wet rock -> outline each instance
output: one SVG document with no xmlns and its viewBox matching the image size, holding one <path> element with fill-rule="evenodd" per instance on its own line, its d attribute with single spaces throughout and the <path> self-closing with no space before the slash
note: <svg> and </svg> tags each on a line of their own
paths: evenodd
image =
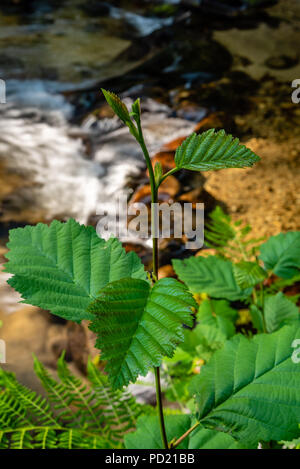
<svg viewBox="0 0 300 469">
<path fill-rule="evenodd" d="M 212 249 L 202 249 L 196 252 L 195 257 L 202 257 L 215 256 L 217 255 L 217 251 L 216 250 L 211 248 Z"/>
<path fill-rule="evenodd" d="M 135 243 L 131 241 L 125 242 L 123 242 L 123 247 L 125 248 L 126 252 L 129 252 L 134 251 L 141 259 L 146 269 L 150 271 L 152 267 L 152 254 L 151 243 L 147 243 L 140 240 L 138 240 L 140 241 Z"/>
<path fill-rule="evenodd" d="M 176 165 L 174 159 L 174 152 L 166 151 L 162 151 L 157 153 L 153 156 L 152 161 L 153 165 L 157 164 L 155 163 L 160 163 L 162 166 L 164 172 L 167 172 L 174 168 L 175 168 Z"/>
<path fill-rule="evenodd" d="M 93 17 L 96 16 L 108 16 L 110 12 L 110 7 L 107 3 L 103 2 L 99 2 L 98 0 L 91 0 L 87 3 L 83 3 L 81 7 L 87 14 Z"/>
<path fill-rule="evenodd" d="M 276 28 L 272 23 L 264 21 L 259 24 L 253 25 L 245 29 L 232 28 L 225 31 L 215 31 L 213 36 L 215 40 L 222 44 L 230 51 L 233 56 L 243 56 L 249 60 L 249 64 L 246 68 L 247 73 L 253 78 L 257 80 L 261 79 L 266 75 L 272 76 L 283 82 L 290 82 L 296 77 L 300 76 L 300 65 L 293 51 L 295 51 L 295 44 L 299 43 L 300 39 L 300 31 L 296 24 L 297 23 L 291 19 L 299 16 L 299 3 L 293 1 L 287 0 L 271 6 L 267 9 L 268 15 L 276 21 Z M 244 70 L 244 65 L 235 65 L 235 69 Z"/>
<path fill-rule="evenodd" d="M 158 196 L 158 202 L 165 202 L 172 201 L 178 194 L 180 190 L 180 184 L 178 180 L 173 176 L 169 176 L 161 185 L 159 189 Z M 135 191 L 130 200 L 130 204 L 134 204 L 134 203 L 138 202 L 146 204 L 150 204 L 151 200 L 151 189 L 150 185 L 143 185 Z"/>
<path fill-rule="evenodd" d="M 296 66 L 298 63 L 299 58 L 295 56 L 293 57 L 285 55 L 279 55 L 281 56 L 277 56 L 269 57 L 265 62 L 265 63 L 269 68 L 279 70 L 283 69 L 287 69 Z"/>
<path fill-rule="evenodd" d="M 48 317 L 48 313 L 35 307 L 22 305 L 17 311 L 8 314 L 0 310 L 0 315 L 3 325 L 0 331 L 1 337 L 6 343 L 6 357 L 7 363 L 3 365 L 3 369 L 15 372 L 21 382 L 35 390 L 42 391 L 42 388 L 33 371 L 33 353 L 44 363 L 54 367 L 56 362 L 52 346 L 54 336 L 57 343 L 64 338 L 65 332 L 65 326 L 49 325 Z"/>
<path fill-rule="evenodd" d="M 205 116 L 207 113 L 207 109 L 205 108 L 200 108 L 194 105 L 189 105 L 189 104 L 185 106 L 176 111 L 177 116 L 193 122 L 198 122 L 202 120 Z"/>
<path fill-rule="evenodd" d="M 211 114 L 199 122 L 198 123 L 195 128 L 195 132 L 199 133 L 204 132 L 210 129 L 214 128 L 215 130 L 228 129 L 233 128 L 233 122 L 230 116 L 229 116 L 224 112 L 217 112 Z"/>
<path fill-rule="evenodd" d="M 175 278 L 176 276 L 175 272 L 172 266 L 173 265 L 167 264 L 169 265 L 164 265 L 164 266 L 159 268 L 158 273 L 158 279 L 169 277 L 171 277 Z"/>
<path fill-rule="evenodd" d="M 79 370 L 85 375 L 89 356 L 92 359 L 93 358 L 99 355 L 100 351 L 95 348 L 96 335 L 88 328 L 89 324 L 89 321 L 84 321 L 80 324 L 75 323 L 69 321 L 67 325 L 66 331 L 67 339 L 67 349 L 69 352 L 70 358 L 76 365 Z"/>
</svg>

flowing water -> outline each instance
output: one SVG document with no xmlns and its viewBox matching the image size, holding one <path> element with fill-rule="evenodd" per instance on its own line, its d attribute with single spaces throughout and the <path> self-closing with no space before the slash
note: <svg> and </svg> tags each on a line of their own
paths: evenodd
<svg viewBox="0 0 300 469">
<path fill-rule="evenodd" d="M 100 121 L 89 116 L 75 125 L 76 107 L 66 96 L 75 91 L 79 92 L 110 78 L 123 74 L 136 65 L 136 61 L 125 63 L 121 54 L 131 43 L 173 22 L 173 18 L 149 18 L 109 5 L 108 15 L 100 16 L 97 21 L 85 15 L 81 8 L 82 2 L 68 1 L 60 8 L 48 11 L 42 1 L 40 9 L 27 16 L 1 15 L 0 46 L 5 44 L 5 51 L 0 59 L 0 76 L 6 80 L 7 103 L 0 106 L 0 163 L 9 180 L 12 174 L 18 176 L 16 187 L 3 194 L 1 219 L 5 222 L 32 223 L 40 220 L 63 219 L 72 216 L 85 223 L 91 215 L 97 213 L 97 206 L 123 188 L 129 174 L 137 173 L 143 166 L 141 154 L 116 118 L 107 118 Z M 163 121 L 171 111 L 165 106 L 154 105 L 150 100 L 145 106 L 149 111 L 145 117 L 145 131 L 152 149 L 158 149 L 163 139 L 159 126 L 153 130 L 154 120 Z M 193 127 L 181 119 L 169 120 L 169 127 L 164 129 L 168 138 L 172 138 L 179 131 L 183 135 Z M 130 39 L 118 36 L 119 28 L 134 30 Z M 88 140 L 93 152 L 88 155 L 85 144 Z"/>
</svg>

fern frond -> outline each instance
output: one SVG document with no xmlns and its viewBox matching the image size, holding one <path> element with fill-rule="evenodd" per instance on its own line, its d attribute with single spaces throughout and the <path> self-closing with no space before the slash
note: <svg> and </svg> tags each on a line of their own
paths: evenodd
<svg viewBox="0 0 300 469">
<path fill-rule="evenodd" d="M 29 420 L 26 416 L 26 409 L 12 396 L 11 396 L 7 390 L 0 391 L 0 427 L 2 430 L 6 428 L 11 428 L 16 427 L 23 424 L 30 425 L 31 422 Z"/>
<path fill-rule="evenodd" d="M 103 438 L 96 434 L 90 434 L 87 432 L 82 431 L 78 429 L 71 428 L 61 433 L 58 438 L 58 447 L 62 449 L 103 449 L 112 448 L 108 439 Z"/>
<path fill-rule="evenodd" d="M 38 431 L 34 438 L 34 447 L 37 449 L 53 449 L 57 448 L 57 431 L 56 431 L 50 427 L 45 427 Z"/>
<path fill-rule="evenodd" d="M 90 386 L 84 384 L 82 380 L 70 372 L 62 354 L 58 363 L 58 374 L 60 381 L 55 380 L 35 356 L 34 361 L 34 369 L 48 395 L 47 400 L 19 383 L 13 374 L 0 369 L 0 449 L 52 449 L 56 448 L 89 449 L 119 448 L 123 446 L 123 437 L 125 433 L 135 428 L 136 419 L 146 407 L 137 404 L 133 396 L 126 392 L 120 391 L 113 391 L 106 377 L 90 361 L 88 367 L 88 377 Z"/>
<path fill-rule="evenodd" d="M 34 449 L 33 439 L 31 434 L 29 430 L 26 428 L 22 429 L 15 429 L 12 433 L 10 441 L 10 449 Z"/>
<path fill-rule="evenodd" d="M 78 409 L 76 414 L 80 424 L 94 428 L 97 428 L 99 432 L 103 426 L 103 414 L 102 410 L 98 405 L 95 399 L 95 393 L 84 384 L 81 379 L 71 373 L 64 359 L 64 354 L 62 354 L 57 363 L 57 369 L 58 375 L 63 385 L 67 391 L 72 402 L 72 405 Z"/>
<path fill-rule="evenodd" d="M 242 260 L 254 260 L 254 257 L 259 244 L 264 238 L 251 238 L 247 235 L 251 234 L 252 229 L 250 225 L 243 225 L 241 220 L 233 221 L 229 215 L 225 214 L 221 207 L 217 206 L 215 210 L 209 215 L 210 221 L 206 222 L 205 237 L 205 244 L 209 247 L 217 250 L 218 254 L 224 257 L 235 261 Z"/>
<path fill-rule="evenodd" d="M 7 393 L 19 403 L 19 405 L 26 409 L 27 413 L 26 415 L 29 415 L 30 420 L 37 420 L 41 424 L 46 426 L 49 425 L 53 425 L 57 426 L 58 422 L 53 413 L 47 400 L 33 391 L 27 388 L 18 382 L 14 376 L 10 373 L 6 373 L 4 376 L 4 385 Z"/>
<path fill-rule="evenodd" d="M 59 419 L 68 422 L 73 421 L 77 416 L 75 410 L 71 406 L 74 399 L 72 394 L 70 394 L 69 389 L 64 383 L 56 381 L 50 374 L 39 360 L 34 355 L 34 370 L 36 374 L 40 380 L 44 388 L 47 392 L 49 400 L 53 405 L 56 414 Z"/>
<path fill-rule="evenodd" d="M 117 442 L 121 440 L 125 432 L 136 426 L 136 421 L 142 410 L 142 406 L 138 404 L 133 396 L 126 391 L 112 390 L 107 376 L 105 376 L 89 359 L 88 366 L 88 378 L 91 383 L 96 396 L 97 404 L 103 408 L 104 419 L 112 440 Z"/>
</svg>

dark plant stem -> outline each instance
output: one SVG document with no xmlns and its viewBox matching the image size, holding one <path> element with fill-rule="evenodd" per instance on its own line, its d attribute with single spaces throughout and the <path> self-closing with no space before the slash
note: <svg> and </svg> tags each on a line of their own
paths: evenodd
<svg viewBox="0 0 300 469">
<path fill-rule="evenodd" d="M 157 220 L 155 207 L 158 201 L 158 186 L 156 185 L 153 167 L 144 139 L 140 122 L 137 122 L 139 135 L 139 143 L 144 154 L 149 175 L 151 191 L 151 223 L 152 245 L 152 261 L 153 265 L 152 269 L 153 277 L 153 282 L 157 281 L 158 275 L 158 258 L 157 225 Z M 159 366 L 154 368 L 156 388 L 156 397 L 159 420 L 162 442 L 165 449 L 169 447 L 166 433 L 163 410 L 162 397 L 160 378 L 160 370 Z"/>
<path fill-rule="evenodd" d="M 163 446 L 166 450 L 169 447 L 166 432 L 164 418 L 163 410 L 162 397 L 160 382 L 160 368 L 155 366 L 154 370 L 155 374 L 156 390 L 156 396 L 158 413 L 159 417 L 160 429 Z"/>
</svg>

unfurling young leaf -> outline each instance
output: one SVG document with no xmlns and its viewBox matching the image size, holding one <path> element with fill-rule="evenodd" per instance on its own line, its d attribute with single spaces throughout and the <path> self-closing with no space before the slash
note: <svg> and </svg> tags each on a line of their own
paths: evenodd
<svg viewBox="0 0 300 469">
<path fill-rule="evenodd" d="M 109 91 L 102 89 L 101 89 L 107 102 L 109 105 L 113 110 L 118 117 L 126 124 L 131 121 L 131 120 L 127 107 L 117 95 Z"/>
<path fill-rule="evenodd" d="M 101 290 L 98 297 L 90 306 L 88 310 L 95 318 L 90 327 L 98 336 L 96 346 L 101 350 L 103 359 L 108 361 L 106 369 L 114 388 L 120 388 L 136 380 L 139 374 L 145 375 L 152 366 L 160 366 L 163 356 L 171 357 L 176 347 L 184 338 L 182 324 L 192 326 L 191 308 L 196 306 L 195 301 L 184 285 L 172 278 L 166 278 L 158 281 L 151 289 L 149 284 L 143 280 L 133 279 L 125 279 L 111 283 Z"/>
<path fill-rule="evenodd" d="M 240 144 L 238 139 L 226 134 L 223 129 L 216 133 L 213 128 L 199 135 L 195 133 L 191 135 L 177 148 L 175 156 L 175 162 L 178 169 L 186 169 L 196 171 L 204 171 L 228 168 L 237 168 L 250 167 L 261 159 L 251 151 L 251 150 Z"/>
<path fill-rule="evenodd" d="M 146 279 L 146 273 L 140 260 L 134 252 L 126 254 L 120 242 L 116 239 L 112 238 L 106 242 L 98 236 L 94 228 L 81 225 L 72 219 L 65 223 L 53 221 L 50 226 L 40 223 L 38 225 L 10 230 L 10 240 L 8 244 L 9 252 L 5 255 L 9 261 L 5 265 L 5 271 L 15 275 L 7 281 L 22 295 L 23 302 L 38 306 L 66 319 L 79 322 L 83 319 L 92 319 L 93 315 L 86 311 L 91 301 L 95 299 L 99 290 L 110 282 L 127 277 Z"/>
<path fill-rule="evenodd" d="M 138 140 L 138 131 L 134 123 L 131 119 L 131 115 L 128 110 L 124 102 L 115 94 L 106 90 L 101 89 L 104 95 L 107 102 L 113 110 L 118 117 L 127 125 L 132 135 Z M 140 122 L 140 105 L 139 100 L 136 100 L 132 107 L 132 115 L 135 121 L 138 123 Z"/>
<path fill-rule="evenodd" d="M 140 123 L 141 115 L 141 110 L 140 99 L 138 98 L 132 105 L 132 112 L 131 114 L 134 119 L 138 125 Z"/>
</svg>

